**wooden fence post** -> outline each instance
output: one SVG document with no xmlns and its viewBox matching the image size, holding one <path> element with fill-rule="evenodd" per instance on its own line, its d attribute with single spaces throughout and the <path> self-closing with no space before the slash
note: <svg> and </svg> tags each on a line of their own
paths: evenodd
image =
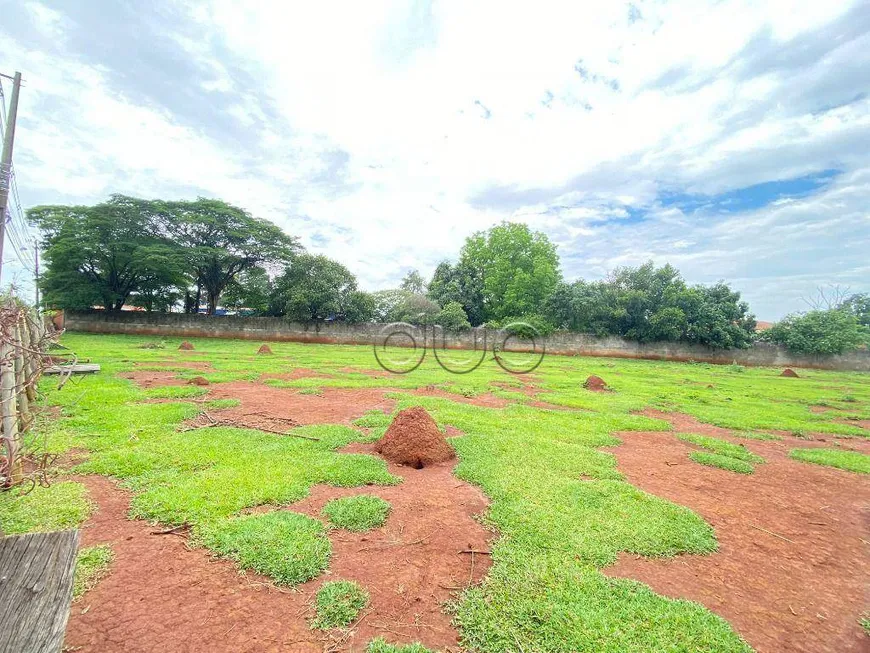
<svg viewBox="0 0 870 653">
<path fill-rule="evenodd" d="M 16 393 L 16 398 L 19 428 L 19 432 L 25 431 L 29 420 L 29 403 L 26 388 L 26 377 L 24 360 L 23 341 L 20 313 L 13 330 L 14 366 Z"/>
<path fill-rule="evenodd" d="M 34 361 L 36 354 L 32 351 L 36 347 L 31 345 L 30 327 L 27 312 L 22 312 L 20 324 L 21 342 L 24 349 L 24 370 L 26 399 L 31 403 L 36 401 L 36 377 Z"/>
<path fill-rule="evenodd" d="M 18 428 L 16 410 L 15 375 L 14 364 L 14 349 L 9 341 L 11 335 L 11 331 L 2 334 L 3 340 L 0 346 L 0 425 L 2 425 L 2 435 L 6 450 L 6 463 L 4 471 L 5 482 L 8 486 L 13 483 L 17 474 L 16 465 L 18 454 Z"/>
</svg>

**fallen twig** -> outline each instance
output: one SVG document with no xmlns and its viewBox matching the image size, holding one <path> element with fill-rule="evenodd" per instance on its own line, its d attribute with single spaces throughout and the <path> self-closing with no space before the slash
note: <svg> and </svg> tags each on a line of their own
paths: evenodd
<svg viewBox="0 0 870 653">
<path fill-rule="evenodd" d="M 180 532 L 189 528 L 189 524 L 183 524 L 178 526 L 163 530 L 151 531 L 150 534 L 155 535 L 181 534 Z"/>
<path fill-rule="evenodd" d="M 750 526 L 758 530 L 783 540 L 790 543 L 795 544 L 795 542 L 783 536 L 768 530 L 761 527 L 750 524 Z"/>
<path fill-rule="evenodd" d="M 460 550 L 457 554 L 472 554 L 491 555 L 490 551 L 469 549 L 465 550 Z"/>
</svg>

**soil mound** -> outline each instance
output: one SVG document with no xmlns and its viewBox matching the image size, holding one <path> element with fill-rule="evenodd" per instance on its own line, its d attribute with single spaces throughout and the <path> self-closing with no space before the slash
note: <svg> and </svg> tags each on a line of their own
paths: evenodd
<svg viewBox="0 0 870 653">
<path fill-rule="evenodd" d="M 605 381 L 599 377 L 594 375 L 590 375 L 586 380 L 583 385 L 587 390 L 599 392 L 604 392 L 609 390 L 609 389 Z"/>
<path fill-rule="evenodd" d="M 178 349 L 181 350 L 194 350 L 194 346 L 190 342 L 186 341 L 184 341 L 179 345 Z"/>
<path fill-rule="evenodd" d="M 204 386 L 210 385 L 210 382 L 205 378 L 201 376 L 192 377 L 188 382 L 189 385 Z"/>
<path fill-rule="evenodd" d="M 265 354 L 269 355 L 273 354 L 272 350 L 271 349 L 267 344 L 262 344 L 259 348 L 257 352 L 259 354 Z"/>
<path fill-rule="evenodd" d="M 455 457 L 455 453 L 429 414 L 421 407 L 412 407 L 402 411 L 396 416 L 383 437 L 376 443 L 375 450 L 390 461 L 420 469 L 428 465 L 449 460 Z"/>
<path fill-rule="evenodd" d="M 779 375 L 783 377 L 795 378 L 799 378 L 798 374 L 791 369 L 787 367 L 784 371 Z"/>
</svg>

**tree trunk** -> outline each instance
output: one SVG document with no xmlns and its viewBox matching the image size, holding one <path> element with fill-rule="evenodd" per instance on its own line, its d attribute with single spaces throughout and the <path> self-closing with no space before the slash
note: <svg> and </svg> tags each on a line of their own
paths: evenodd
<svg viewBox="0 0 870 653">
<path fill-rule="evenodd" d="M 198 315 L 200 306 L 202 289 L 201 283 L 197 283 L 197 289 L 195 297 L 195 303 L 193 313 Z"/>
<path fill-rule="evenodd" d="M 208 292 L 208 306 L 207 315 L 214 315 L 216 311 L 218 297 L 219 296 L 215 293 Z"/>
</svg>

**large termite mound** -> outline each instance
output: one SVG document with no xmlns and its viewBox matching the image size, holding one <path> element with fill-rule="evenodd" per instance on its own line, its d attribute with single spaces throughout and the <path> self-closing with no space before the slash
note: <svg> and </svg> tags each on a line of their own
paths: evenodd
<svg viewBox="0 0 870 653">
<path fill-rule="evenodd" d="M 258 354 L 262 354 L 269 355 L 274 353 L 272 351 L 268 344 L 265 344 L 261 345 L 257 352 Z"/>
<path fill-rule="evenodd" d="M 449 460 L 455 457 L 455 453 L 429 414 L 421 407 L 411 407 L 398 413 L 382 438 L 375 446 L 375 450 L 390 461 L 420 469 L 428 465 Z"/>
<path fill-rule="evenodd" d="M 181 350 L 194 350 L 194 348 L 193 344 L 187 341 L 183 341 L 179 346 L 178 349 Z"/>
<path fill-rule="evenodd" d="M 605 381 L 599 377 L 594 375 L 590 375 L 586 380 L 583 385 L 587 390 L 599 392 L 605 392 L 609 390 L 609 389 Z"/>
<path fill-rule="evenodd" d="M 783 377 L 795 378 L 799 378 L 798 374 L 793 370 L 789 368 L 787 368 L 782 371 L 783 372 L 779 375 Z"/>
</svg>

